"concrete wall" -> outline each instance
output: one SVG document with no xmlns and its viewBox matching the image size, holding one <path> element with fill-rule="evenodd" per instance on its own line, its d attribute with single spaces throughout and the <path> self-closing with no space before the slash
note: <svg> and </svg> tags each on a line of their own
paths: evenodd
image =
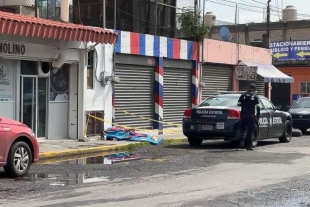
<svg viewBox="0 0 310 207">
<path fill-rule="evenodd" d="M 271 36 L 271 42 L 280 41 L 299 40 L 308 40 L 310 32 L 310 22 L 306 20 L 299 21 L 292 21 L 284 23 L 285 22 L 274 22 L 270 24 Z M 233 42 L 238 43 L 238 33 L 239 35 L 239 44 L 247 44 L 255 39 L 262 39 L 262 35 L 265 33 L 266 23 L 251 23 L 249 24 L 241 24 L 236 27 L 233 25 L 228 25 L 229 31 L 230 29 L 231 34 L 234 38 Z M 212 39 L 219 40 L 219 36 L 218 31 L 221 26 L 215 26 L 210 30 L 209 38 Z"/>
<path fill-rule="evenodd" d="M 265 64 L 271 64 L 272 62 L 271 50 L 269 50 L 262 48 L 255 47 L 244 45 L 239 45 L 234 43 L 226 42 L 215 40 L 206 39 L 204 42 L 204 56 L 203 58 L 205 62 L 224 64 L 235 65 L 237 64 L 239 60 L 258 63 Z"/>
</svg>

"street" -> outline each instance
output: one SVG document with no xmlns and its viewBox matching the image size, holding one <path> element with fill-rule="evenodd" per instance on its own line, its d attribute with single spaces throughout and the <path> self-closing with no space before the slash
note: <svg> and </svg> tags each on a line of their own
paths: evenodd
<svg viewBox="0 0 310 207">
<path fill-rule="evenodd" d="M 46 164 L 33 165 L 28 176 L 23 178 L 8 178 L 1 169 L 0 173 L 1 183 L 0 206 L 11 207 L 49 207 L 106 206 L 125 206 L 129 207 L 146 206 L 182 206 L 186 207 L 215 206 L 221 207 L 230 206 L 283 206 L 287 207 L 300 206 L 305 207 L 310 205 L 309 183 L 310 175 L 310 135 L 299 137 L 294 137 L 290 143 L 280 144 L 277 139 L 262 141 L 254 151 L 236 151 L 229 142 L 217 141 L 207 141 L 199 148 L 190 147 L 187 143 L 165 146 L 149 146 L 134 150 L 144 159 L 108 165 L 103 164 L 102 156 L 84 158 Z"/>
</svg>

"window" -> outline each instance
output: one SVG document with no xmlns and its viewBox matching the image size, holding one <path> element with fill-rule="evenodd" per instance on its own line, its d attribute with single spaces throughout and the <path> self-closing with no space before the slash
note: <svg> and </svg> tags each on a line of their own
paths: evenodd
<svg viewBox="0 0 310 207">
<path fill-rule="evenodd" d="M 300 82 L 300 93 L 310 93 L 310 82 Z"/>
<path fill-rule="evenodd" d="M 201 106 L 233 106 L 237 106 L 237 101 L 238 103 L 239 96 L 232 96 L 224 95 L 226 96 L 222 96 L 210 97 L 204 100 L 200 105 Z"/>
<path fill-rule="evenodd" d="M 88 52 L 87 59 L 88 63 L 87 61 L 87 89 L 93 89 L 94 87 L 94 50 L 92 50 Z"/>
<path fill-rule="evenodd" d="M 300 98 L 302 99 L 298 99 L 293 105 L 292 108 L 310 108 L 310 99 L 306 98 Z"/>
<path fill-rule="evenodd" d="M 265 108 L 265 109 L 269 110 L 273 110 L 274 108 L 273 104 L 268 100 L 264 98 L 261 98 L 261 100 Z"/>
</svg>

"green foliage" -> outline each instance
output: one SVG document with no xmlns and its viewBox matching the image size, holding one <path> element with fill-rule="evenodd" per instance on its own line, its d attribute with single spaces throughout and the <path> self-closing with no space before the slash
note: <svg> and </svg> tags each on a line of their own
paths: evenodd
<svg viewBox="0 0 310 207">
<path fill-rule="evenodd" d="M 203 25 L 203 18 L 200 11 L 196 11 L 196 15 L 194 9 L 185 9 L 180 15 L 178 19 L 178 21 L 181 25 L 181 30 L 185 37 L 194 37 L 195 39 L 195 41 L 201 41 L 205 38 L 208 33 L 210 29 L 210 26 L 206 25 Z"/>
</svg>

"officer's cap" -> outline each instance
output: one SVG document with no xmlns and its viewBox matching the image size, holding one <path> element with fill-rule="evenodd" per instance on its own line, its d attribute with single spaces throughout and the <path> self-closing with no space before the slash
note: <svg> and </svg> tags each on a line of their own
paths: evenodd
<svg viewBox="0 0 310 207">
<path fill-rule="evenodd" d="M 255 83 L 254 85 L 253 83 L 249 85 L 249 88 L 252 89 L 256 89 Z"/>
</svg>

